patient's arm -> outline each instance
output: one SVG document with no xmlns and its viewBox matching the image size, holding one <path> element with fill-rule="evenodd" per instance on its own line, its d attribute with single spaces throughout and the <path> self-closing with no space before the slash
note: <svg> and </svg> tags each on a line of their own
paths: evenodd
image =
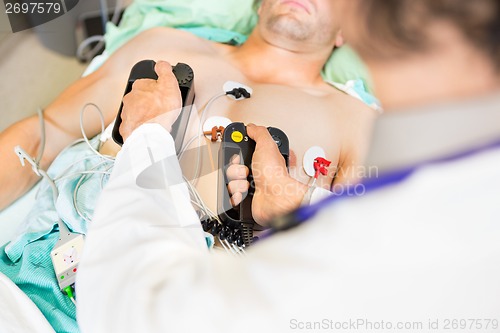
<svg viewBox="0 0 500 333">
<path fill-rule="evenodd" d="M 116 115 L 121 101 L 131 67 L 140 60 L 149 58 L 154 59 L 158 57 L 158 49 L 165 46 L 152 43 L 158 38 L 153 29 L 137 36 L 118 50 L 94 73 L 78 80 L 63 92 L 53 103 L 46 107 L 44 113 L 46 125 L 46 142 L 44 155 L 39 167 L 46 170 L 59 152 L 65 147 L 81 136 L 80 123 L 80 111 L 88 103 L 95 103 L 103 113 L 106 124 L 110 123 Z M 23 168 L 13 150 L 15 146 L 19 145 L 33 157 L 37 156 L 41 137 L 39 122 L 36 115 L 16 123 L 0 134 L 0 155 L 2 162 L 2 171 L 0 175 L 0 211 L 30 189 L 38 179 L 29 166 Z M 99 133 L 101 129 L 100 121 L 96 111 L 90 108 L 85 113 L 84 122 L 86 135 L 91 137 Z"/>
<path fill-rule="evenodd" d="M 80 111 L 86 103 L 92 102 L 99 106 L 103 113 L 106 123 L 110 122 L 116 114 L 124 89 L 129 69 L 117 70 L 116 63 L 121 63 L 119 54 L 114 61 L 110 61 L 93 74 L 78 80 L 68 88 L 51 104 L 44 111 L 46 139 L 44 154 L 40 164 L 41 168 L 46 170 L 60 151 L 69 144 L 81 136 L 80 123 Z M 38 178 L 32 171 L 29 165 L 22 167 L 18 158 L 14 153 L 14 146 L 19 145 L 32 156 L 36 157 L 40 148 L 41 132 L 37 115 L 19 121 L 0 134 L 0 152 L 2 168 L 0 175 L 0 210 L 6 207 L 30 189 L 36 182 Z M 89 109 L 85 112 L 84 123 L 87 136 L 91 137 L 97 134 L 101 128 L 100 121 L 95 110 Z"/>
</svg>

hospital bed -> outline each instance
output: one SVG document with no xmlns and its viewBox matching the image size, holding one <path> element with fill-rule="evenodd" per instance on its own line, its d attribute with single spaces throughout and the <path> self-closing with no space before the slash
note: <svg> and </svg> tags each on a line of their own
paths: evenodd
<svg viewBox="0 0 500 333">
<path fill-rule="evenodd" d="M 106 37 L 106 52 L 91 62 L 85 74 L 87 74 L 98 68 L 107 57 L 128 40 L 142 31 L 158 26 L 168 26 L 189 31 L 201 37 L 220 42 L 243 43 L 257 20 L 253 7 L 253 0 L 238 0 L 238 6 L 232 6 L 234 0 L 135 0 L 126 10 L 119 26 L 108 23 Z M 50 324 L 31 300 L 14 284 L 0 272 L 0 332 L 52 332 Z M 370 93 L 368 77 L 364 68 L 353 51 L 346 47 L 335 52 L 325 67 L 323 75 L 326 80 L 376 108 L 376 101 Z M 38 184 L 28 193 L 0 213 L 0 245 L 4 244 L 21 232 L 26 224 L 31 222 L 27 215 L 37 203 L 36 196 L 40 186 Z"/>
</svg>

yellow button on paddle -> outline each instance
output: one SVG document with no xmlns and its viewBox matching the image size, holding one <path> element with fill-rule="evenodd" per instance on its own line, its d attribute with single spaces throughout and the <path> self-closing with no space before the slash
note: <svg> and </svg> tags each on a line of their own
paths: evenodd
<svg viewBox="0 0 500 333">
<path fill-rule="evenodd" d="M 234 142 L 238 143 L 242 141 L 243 139 L 243 135 L 242 133 L 238 131 L 234 131 L 231 135 L 231 138 Z"/>
</svg>

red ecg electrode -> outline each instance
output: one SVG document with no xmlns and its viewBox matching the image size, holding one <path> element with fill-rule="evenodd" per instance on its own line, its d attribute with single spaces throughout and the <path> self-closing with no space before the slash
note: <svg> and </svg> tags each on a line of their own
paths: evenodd
<svg viewBox="0 0 500 333">
<path fill-rule="evenodd" d="M 325 160 L 327 159 L 321 157 L 317 157 L 314 161 L 313 166 L 315 171 L 315 175 L 314 178 L 317 179 L 321 173 L 321 175 L 327 175 L 328 170 L 326 169 L 330 166 L 331 162 L 332 161 Z"/>
</svg>

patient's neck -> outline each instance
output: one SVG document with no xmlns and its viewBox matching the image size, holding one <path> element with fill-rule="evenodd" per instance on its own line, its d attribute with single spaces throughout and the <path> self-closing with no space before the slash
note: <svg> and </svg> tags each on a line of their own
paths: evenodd
<svg viewBox="0 0 500 333">
<path fill-rule="evenodd" d="M 325 84 L 321 77 L 321 70 L 328 59 L 331 52 L 332 48 L 325 47 L 321 50 L 309 50 L 305 48 L 301 50 L 292 49 L 280 44 L 274 44 L 265 40 L 255 33 L 249 36 L 247 41 L 241 46 L 233 48 L 230 54 L 234 64 L 250 79 L 257 82 L 302 87 L 323 87 Z"/>
</svg>

